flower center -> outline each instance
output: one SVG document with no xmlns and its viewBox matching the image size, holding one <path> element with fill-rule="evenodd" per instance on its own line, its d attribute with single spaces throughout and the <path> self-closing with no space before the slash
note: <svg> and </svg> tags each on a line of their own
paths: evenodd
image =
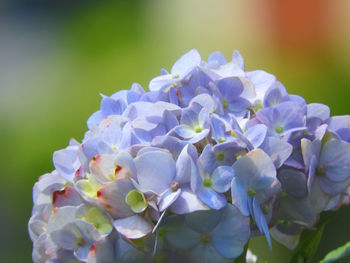
<svg viewBox="0 0 350 263">
<path fill-rule="evenodd" d="M 325 175 L 325 171 L 326 173 L 325 168 L 323 165 L 319 165 L 316 169 L 316 174 L 317 176 L 321 176 Z"/>
<path fill-rule="evenodd" d="M 170 188 L 173 192 L 177 191 L 179 189 L 180 185 L 178 182 L 175 181 L 171 183 Z"/>
<path fill-rule="evenodd" d="M 79 247 L 86 245 L 85 244 L 85 240 L 84 239 L 80 237 L 80 239 L 79 237 L 76 241 L 76 245 Z"/>
<path fill-rule="evenodd" d="M 229 108 L 227 107 L 229 106 L 227 101 L 225 99 L 223 102 L 223 108 L 225 109 Z"/>
<path fill-rule="evenodd" d="M 211 242 L 211 237 L 207 234 L 202 234 L 200 237 L 200 241 L 203 243 L 207 244 Z"/>
<path fill-rule="evenodd" d="M 196 133 L 198 133 L 202 132 L 202 128 L 199 126 L 195 126 L 194 129 Z"/>
<path fill-rule="evenodd" d="M 224 153 L 218 153 L 216 156 L 217 161 L 223 162 L 221 161 L 223 161 L 225 157 Z"/>
<path fill-rule="evenodd" d="M 280 134 L 283 133 L 284 129 L 281 125 L 277 125 L 275 128 L 276 133 Z"/>
<path fill-rule="evenodd" d="M 211 179 L 209 178 L 205 178 L 203 181 L 203 185 L 206 187 L 211 187 L 212 183 Z"/>
<path fill-rule="evenodd" d="M 255 195 L 256 193 L 256 191 L 252 188 L 248 188 L 247 191 L 247 195 L 250 196 L 250 197 Z"/>
<path fill-rule="evenodd" d="M 227 140 L 223 137 L 219 137 L 221 138 L 218 138 L 219 143 L 227 142 L 225 141 Z"/>
</svg>

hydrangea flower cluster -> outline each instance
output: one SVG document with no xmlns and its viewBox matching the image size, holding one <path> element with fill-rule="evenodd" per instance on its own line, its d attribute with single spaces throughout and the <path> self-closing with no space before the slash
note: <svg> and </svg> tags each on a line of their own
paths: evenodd
<svg viewBox="0 0 350 263">
<path fill-rule="evenodd" d="M 148 93 L 138 84 L 133 84 L 130 90 L 121 90 L 110 96 L 102 95 L 101 108 L 87 120 L 88 129 L 81 143 L 72 139 L 67 147 L 53 154 L 54 171 L 40 177 L 33 190 L 34 205 L 29 223 L 29 231 L 33 244 L 33 262 L 105 262 L 233 262 L 242 252 L 249 239 L 264 234 L 271 249 L 271 237 L 291 248 L 296 246 L 301 230 L 315 226 L 321 211 L 334 210 L 347 203 L 350 183 L 350 116 L 330 116 L 330 110 L 326 105 L 315 103 L 307 104 L 302 97 L 288 94 L 285 88 L 273 75 L 261 70 L 245 71 L 243 58 L 238 51 L 234 51 L 232 61 L 228 62 L 220 52 L 211 53 L 207 62 L 202 60 L 198 52 L 193 49 L 181 57 L 173 66 L 170 72 L 162 70 L 161 75 L 151 80 Z"/>
</svg>

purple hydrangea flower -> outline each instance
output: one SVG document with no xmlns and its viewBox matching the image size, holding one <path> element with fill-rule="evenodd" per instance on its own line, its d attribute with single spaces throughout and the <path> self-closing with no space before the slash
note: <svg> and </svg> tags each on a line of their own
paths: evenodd
<svg viewBox="0 0 350 263">
<path fill-rule="evenodd" d="M 350 116 L 330 116 L 330 107 L 317 103 L 307 104 L 301 96 L 288 94 L 287 89 L 271 74 L 261 70 L 246 71 L 241 53 L 235 51 L 230 62 L 219 52 L 212 53 L 206 62 L 202 60 L 197 50 L 193 49 L 177 60 L 170 71 L 162 70 L 161 75 L 151 80 L 147 92 L 138 84 L 133 84 L 130 90 L 121 90 L 110 96 L 102 95 L 100 109 L 91 115 L 87 122 L 88 129 L 80 143 L 72 139 L 67 147 L 53 153 L 54 171 L 41 176 L 33 188 L 33 207 L 28 229 L 33 245 L 32 259 L 36 263 L 86 262 L 91 263 L 114 262 L 231 262 L 240 255 L 249 239 L 264 234 L 271 249 L 270 233 L 279 242 L 293 250 L 303 229 L 314 227 L 323 211 L 334 210 L 349 202 L 350 182 Z"/>
</svg>

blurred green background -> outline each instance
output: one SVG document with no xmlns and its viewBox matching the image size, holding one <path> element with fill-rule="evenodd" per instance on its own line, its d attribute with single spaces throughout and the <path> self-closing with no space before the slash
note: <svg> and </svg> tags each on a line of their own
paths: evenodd
<svg viewBox="0 0 350 263">
<path fill-rule="evenodd" d="M 263 69 L 276 75 L 290 93 L 296 93 L 305 97 L 308 102 L 320 102 L 330 105 L 333 115 L 349 114 L 350 82 L 350 2 L 346 0 L 320 0 L 300 1 L 258 0 L 236 1 L 229 0 L 125 1 L 37 1 L 33 0 L 21 1 L 12 0 L 0 2 L 0 174 L 1 178 L 0 205 L 0 261 L 6 263 L 31 262 L 31 243 L 27 233 L 27 222 L 30 216 L 32 204 L 31 195 L 32 187 L 39 176 L 52 170 L 52 152 L 66 146 L 71 137 L 81 140 L 86 129 L 86 120 L 99 106 L 100 98 L 99 93 L 109 95 L 120 89 L 128 89 L 133 82 L 139 82 L 146 89 L 150 79 L 158 75 L 161 67 L 169 69 L 179 56 L 192 48 L 197 48 L 205 60 L 212 51 L 221 50 L 229 60 L 234 49 L 238 49 L 244 56 L 247 70 Z M 344 207 L 327 227 L 315 263 L 327 252 L 350 239 L 350 207 Z M 253 251 L 260 259 L 270 262 L 287 262 L 290 252 L 285 248 L 274 243 L 273 254 L 269 253 L 265 240 L 260 238 L 252 241 Z"/>
</svg>

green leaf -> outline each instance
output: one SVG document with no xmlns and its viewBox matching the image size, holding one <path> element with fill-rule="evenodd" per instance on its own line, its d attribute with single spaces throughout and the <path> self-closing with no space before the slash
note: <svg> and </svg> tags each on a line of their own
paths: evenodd
<svg viewBox="0 0 350 263">
<path fill-rule="evenodd" d="M 301 236 L 299 244 L 291 258 L 290 263 L 307 263 L 311 262 L 312 259 L 317 250 L 319 243 L 321 239 L 324 228 L 328 220 L 327 220 L 320 223 L 315 230 L 304 230 Z"/>
<path fill-rule="evenodd" d="M 327 254 L 326 257 L 319 263 L 346 263 L 350 262 L 350 241 L 343 246 L 336 249 Z"/>
</svg>

